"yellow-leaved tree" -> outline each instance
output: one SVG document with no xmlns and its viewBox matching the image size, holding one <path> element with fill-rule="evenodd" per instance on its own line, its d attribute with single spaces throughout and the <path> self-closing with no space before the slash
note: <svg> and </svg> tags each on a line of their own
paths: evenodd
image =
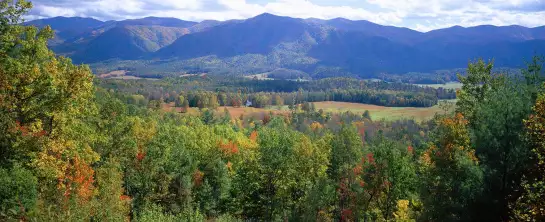
<svg viewBox="0 0 545 222">
<path fill-rule="evenodd" d="M 24 0 L 0 0 L 0 167 L 15 175 L 14 170 L 29 172 L 28 177 L 35 177 L 29 181 L 39 181 L 35 186 L 26 188 L 36 195 L 25 197 L 13 192 L 13 209 L 3 209 L 12 213 L 4 214 L 7 218 L 24 220 L 28 217 L 60 221 L 87 220 L 92 213 L 91 209 L 97 193 L 94 170 L 92 164 L 99 160 L 99 155 L 90 148 L 93 140 L 92 131 L 82 119 L 96 111 L 92 98 L 94 94 L 93 76 L 88 66 L 72 64 L 70 59 L 57 56 L 48 48 L 47 43 L 55 34 L 49 26 L 41 29 L 31 26 L 22 26 L 22 16 L 31 9 L 32 4 Z M 4 190 L 5 194 L 0 195 L 9 196 L 10 190 Z"/>
</svg>

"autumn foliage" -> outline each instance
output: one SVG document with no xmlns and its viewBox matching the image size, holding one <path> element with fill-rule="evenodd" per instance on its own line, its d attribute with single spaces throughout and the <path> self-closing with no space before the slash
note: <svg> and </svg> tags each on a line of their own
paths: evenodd
<svg viewBox="0 0 545 222">
<path fill-rule="evenodd" d="M 71 198 L 75 198 L 83 203 L 87 202 L 93 197 L 94 193 L 94 172 L 93 168 L 76 156 L 70 163 L 68 167 L 64 176 L 58 179 L 58 189 L 63 192 L 63 195 L 67 200 Z"/>
<path fill-rule="evenodd" d="M 239 153 L 239 149 L 237 144 L 236 143 L 232 141 L 227 141 L 229 142 L 223 143 L 221 140 L 218 145 L 222 153 L 228 156 L 234 155 Z"/>
<path fill-rule="evenodd" d="M 193 186 L 198 187 L 200 187 L 201 186 L 203 182 L 204 174 L 202 171 L 198 170 L 196 170 L 193 174 Z"/>
<path fill-rule="evenodd" d="M 231 76 L 204 75 L 192 78 L 174 76 L 154 81 L 124 81 L 113 79 L 95 79 L 88 65 L 76 66 L 69 59 L 55 55 L 47 46 L 54 34 L 50 27 L 21 26 L 23 14 L 32 6 L 26 1 L 0 0 L 0 221 L 361 221 L 545 221 L 545 98 L 542 75 L 537 64 L 530 65 L 523 75 L 511 79 L 506 75 L 492 75 L 493 65 L 481 60 L 469 65 L 467 75 L 460 77 L 462 84 L 455 113 L 447 109 L 428 121 L 401 120 L 397 121 L 373 120 L 368 112 L 351 111 L 336 113 L 319 110 L 309 100 L 336 100 L 394 105 L 435 105 L 441 94 L 450 94 L 445 90 L 400 83 L 336 78 L 298 82 L 251 80 L 251 85 L 244 79 L 231 80 Z M 257 106 L 289 104 L 291 112 L 283 115 L 273 112 L 260 116 L 248 113 L 232 120 L 225 108 L 225 119 L 213 115 L 218 106 L 242 106 L 247 99 Z M 184 113 L 158 109 L 165 103 L 178 103 Z M 379 95 L 375 89 L 392 92 Z M 187 112 L 190 106 L 202 108 Z M 291 43 L 279 48 L 294 48 Z M 257 87 L 272 90 L 258 92 Z M 223 83 L 241 84 L 233 87 Z M 157 87 L 154 92 L 146 87 Z M 233 59 L 251 59 L 256 56 Z M 128 65 L 136 61 L 123 61 Z"/>
</svg>

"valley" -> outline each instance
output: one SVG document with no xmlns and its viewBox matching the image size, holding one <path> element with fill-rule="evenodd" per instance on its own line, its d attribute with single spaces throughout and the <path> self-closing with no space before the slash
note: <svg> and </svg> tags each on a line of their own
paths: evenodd
<svg viewBox="0 0 545 222">
<path fill-rule="evenodd" d="M 362 115 L 367 111 L 370 115 L 370 118 L 379 121 L 414 120 L 418 122 L 422 122 L 431 120 L 438 114 L 443 114 L 452 112 L 455 107 L 455 100 L 439 101 L 439 104 L 431 107 L 389 107 L 356 103 L 338 102 L 318 102 L 314 103 L 316 110 L 324 113 L 339 114 L 347 112 Z M 225 115 L 225 109 L 232 119 L 239 118 L 245 118 L 252 117 L 257 119 L 261 119 L 266 115 L 289 115 L 291 111 L 288 106 L 269 106 L 264 108 L 244 107 L 220 106 L 214 110 L 216 115 L 220 116 Z M 163 104 L 162 110 L 169 112 L 184 113 L 188 115 L 199 115 L 199 108 L 190 108 L 184 111 L 183 107 L 176 107 L 175 103 Z"/>
<path fill-rule="evenodd" d="M 0 0 L 0 221 L 39 221 L 232 222 L 255 221 L 379 222 L 482 221 L 545 221 L 545 56 L 545 38 L 544 5 L 538 1 L 435 1 L 269 0 L 116 1 Z M 419 31 L 386 24 L 395 24 L 428 31 Z M 176 16 L 190 21 L 156 15 Z M 83 17 L 54 17 L 63 15 Z"/>
</svg>

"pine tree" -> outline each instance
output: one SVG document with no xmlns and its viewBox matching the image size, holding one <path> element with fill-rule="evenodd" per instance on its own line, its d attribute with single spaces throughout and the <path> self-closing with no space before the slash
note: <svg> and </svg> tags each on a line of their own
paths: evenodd
<svg viewBox="0 0 545 222">
<path fill-rule="evenodd" d="M 512 207 L 514 211 L 514 219 L 518 221 L 541 221 L 545 220 L 545 137 L 545 94 L 540 94 L 533 109 L 533 113 L 525 122 L 528 137 L 532 146 L 532 155 L 531 160 L 532 164 L 529 169 L 524 178 L 522 184 L 524 191 L 523 195 L 520 196 Z"/>
</svg>

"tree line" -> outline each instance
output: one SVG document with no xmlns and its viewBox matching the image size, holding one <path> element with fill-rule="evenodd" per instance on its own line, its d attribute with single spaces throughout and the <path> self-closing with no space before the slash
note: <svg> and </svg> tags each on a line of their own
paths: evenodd
<svg viewBox="0 0 545 222">
<path fill-rule="evenodd" d="M 167 103 L 176 102 L 180 105 L 186 101 L 179 100 L 180 96 L 186 99 L 190 107 L 203 107 L 213 108 L 219 106 L 237 106 L 245 105 L 248 100 L 257 107 L 300 104 L 306 102 L 333 101 L 363 103 L 386 106 L 403 107 L 430 107 L 436 105 L 439 99 L 456 99 L 456 92 L 451 89 L 424 87 L 414 85 L 398 83 L 375 82 L 346 78 L 334 78 L 303 82 L 299 82 L 284 80 L 250 80 L 242 78 L 233 79 L 220 77 L 196 76 L 180 78 L 169 78 L 159 81 L 138 80 L 134 81 L 118 80 L 97 80 L 97 85 L 117 91 L 126 93 L 129 98 L 132 94 L 136 96 L 143 95 L 147 101 L 156 100 Z M 284 104 L 280 104 L 276 100 L 279 96 Z M 212 100 L 217 102 L 209 103 L 203 100 Z M 214 95 L 218 98 L 209 98 Z M 130 101 L 135 100 L 130 97 Z"/>
</svg>

